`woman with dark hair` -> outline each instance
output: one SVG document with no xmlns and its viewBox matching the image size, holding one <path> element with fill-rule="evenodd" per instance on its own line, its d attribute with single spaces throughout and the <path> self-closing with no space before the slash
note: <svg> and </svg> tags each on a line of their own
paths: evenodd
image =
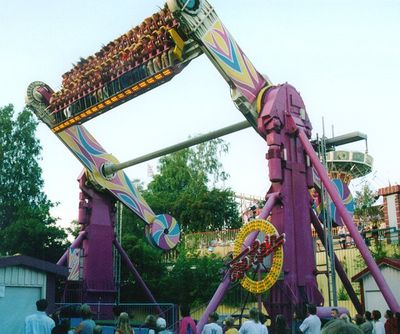
<svg viewBox="0 0 400 334">
<path fill-rule="evenodd" d="M 373 324 L 374 328 L 373 333 L 376 334 L 385 334 L 385 330 L 383 322 L 380 321 L 381 316 L 381 312 L 378 310 L 373 310 L 372 313 Z"/>
<path fill-rule="evenodd" d="M 179 333 L 177 334 L 183 334 L 190 333 L 197 334 L 197 330 L 196 325 L 193 319 L 191 318 L 190 313 L 190 306 L 187 304 L 182 304 L 180 308 L 181 315 L 182 319 L 180 323 L 179 329 Z"/>
<path fill-rule="evenodd" d="M 394 318 L 393 313 L 391 310 L 387 310 L 385 313 L 384 317 L 386 318 L 386 321 L 384 325 L 385 330 L 386 334 L 398 334 L 398 327 L 397 320 Z"/>
<path fill-rule="evenodd" d="M 276 334 L 287 334 L 289 333 L 289 329 L 287 324 L 286 319 L 283 314 L 279 314 L 276 316 L 275 325 L 275 330 Z"/>
<path fill-rule="evenodd" d="M 302 323 L 304 319 L 304 313 L 302 309 L 299 306 L 293 314 L 292 324 L 291 333 L 294 334 L 302 334 L 301 329 L 300 331 L 300 326 Z"/>
</svg>

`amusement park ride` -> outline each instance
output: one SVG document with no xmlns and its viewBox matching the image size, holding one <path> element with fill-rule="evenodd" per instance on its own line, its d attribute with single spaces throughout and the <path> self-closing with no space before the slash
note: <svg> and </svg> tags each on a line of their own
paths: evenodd
<svg viewBox="0 0 400 334">
<path fill-rule="evenodd" d="M 99 80 L 91 79 L 90 75 L 76 80 L 56 93 L 46 84 L 36 81 L 28 87 L 27 104 L 67 147 L 84 166 L 85 170 L 80 179 L 79 222 L 83 228 L 71 247 L 84 250 L 81 286 L 84 302 L 114 302 L 116 294 L 113 272 L 113 245 L 117 250 L 153 303 L 154 298 L 115 236 L 114 230 L 116 201 L 121 202 L 144 222 L 146 234 L 151 244 L 166 251 L 175 247 L 179 241 L 180 233 L 179 225 L 174 218 L 166 214 L 156 215 L 123 171 L 127 164 L 121 164 L 101 146 L 82 124 L 94 117 L 170 80 L 194 59 L 204 53 L 215 66 L 229 85 L 233 102 L 247 120 L 246 125 L 240 124 L 229 131 L 236 131 L 250 124 L 266 141 L 268 147 L 267 154 L 271 186 L 266 195 L 266 203 L 258 219 L 245 225 L 236 242 L 234 255 L 223 279 L 198 323 L 198 329 L 202 329 L 210 313 L 215 311 L 232 281 L 239 280 L 244 287 L 257 294 L 269 291 L 263 303 L 271 317 L 282 312 L 289 320 L 295 309 L 309 303 L 321 306 L 324 301 L 317 285 L 315 260 L 311 230 L 311 223 L 324 241 L 322 226 L 313 209 L 309 189 L 314 187 L 313 168 L 335 204 L 338 213 L 360 251 L 389 306 L 394 311 L 400 311 L 399 305 L 355 226 L 310 142 L 312 127 L 303 102 L 298 92 L 290 84 L 274 85 L 257 71 L 232 37 L 207 0 L 167 0 L 168 7 L 153 15 L 154 23 L 163 34 L 152 34 L 139 42 L 133 31 L 116 40 L 114 44 L 125 43 L 113 57 L 113 62 L 102 58 L 106 52 L 97 55 L 97 60 L 84 64 L 86 72 L 99 74 Z M 358 312 L 362 313 L 362 307 L 340 263 L 336 258 L 336 269 Z M 254 266 L 259 271 L 258 279 L 247 274 Z M 66 265 L 68 254 L 67 251 L 57 264 Z M 270 254 L 270 267 L 266 268 L 263 261 Z M 68 74 L 74 76 L 75 70 Z"/>
</svg>

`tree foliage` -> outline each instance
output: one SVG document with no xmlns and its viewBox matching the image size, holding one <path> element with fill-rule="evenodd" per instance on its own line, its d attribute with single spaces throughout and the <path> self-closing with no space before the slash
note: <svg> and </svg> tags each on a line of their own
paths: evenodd
<svg viewBox="0 0 400 334">
<path fill-rule="evenodd" d="M 222 259 L 213 256 L 201 256 L 195 252 L 186 250 L 183 240 L 178 246 L 176 253 L 176 258 L 172 261 L 165 261 L 163 255 L 163 251 L 155 248 L 149 244 L 144 236 L 144 223 L 130 213 L 124 210 L 123 219 L 123 230 L 122 245 L 157 301 L 162 302 L 197 304 L 202 304 L 208 302 L 212 296 L 221 280 L 221 276 L 219 272 L 223 265 Z M 121 302 L 128 302 L 133 300 L 147 302 L 149 301 L 143 290 L 134 278 L 124 265 L 122 266 Z"/>
<path fill-rule="evenodd" d="M 184 233 L 240 227 L 239 213 L 232 190 L 217 188 L 218 182 L 226 180 L 228 176 L 224 171 L 219 160 L 220 154 L 228 152 L 228 147 L 223 141 L 219 139 L 171 154 L 160 159 L 158 173 L 142 194 L 154 212 L 170 214 L 177 219 Z M 183 238 L 175 251 L 176 255 L 172 261 L 165 261 L 161 251 L 149 245 L 144 236 L 144 223 L 127 210 L 123 212 L 122 245 L 135 265 L 157 300 L 180 303 L 206 303 L 212 296 L 221 280 L 220 270 L 223 266 L 222 260 L 213 256 L 201 256 L 193 250 L 188 251 L 185 247 Z M 132 300 L 146 300 L 142 291 L 127 270 L 123 269 L 123 281 L 121 291 L 125 301 Z M 141 188 L 144 186 L 136 179 L 135 184 Z"/>
<path fill-rule="evenodd" d="M 233 192 L 229 189 L 220 189 L 215 186 L 220 181 L 225 181 L 228 176 L 223 170 L 219 158 L 220 154 L 227 152 L 228 147 L 222 140 L 218 139 L 199 145 L 192 149 L 186 149 L 164 157 L 160 159 L 159 172 L 148 186 L 145 197 L 153 210 L 159 213 L 168 213 L 176 218 L 184 232 L 189 232 L 215 230 L 225 228 L 237 228 L 240 224 L 239 214 Z"/>
<path fill-rule="evenodd" d="M 355 193 L 355 209 L 354 214 L 359 217 L 362 224 L 375 223 L 383 219 L 383 216 L 379 206 L 374 205 L 376 201 L 375 193 L 371 188 L 369 184 L 365 183 L 361 189 Z"/>
<path fill-rule="evenodd" d="M 39 162 L 41 147 L 39 142 L 35 135 L 37 124 L 30 113 L 26 108 L 16 116 L 12 105 L 0 108 L 0 232 L 0 253 L 21 253 L 46 259 L 55 259 L 62 251 L 66 234 L 60 229 L 55 226 L 55 221 L 50 215 L 49 210 L 53 205 L 42 190 L 43 186 L 42 172 Z"/>
</svg>

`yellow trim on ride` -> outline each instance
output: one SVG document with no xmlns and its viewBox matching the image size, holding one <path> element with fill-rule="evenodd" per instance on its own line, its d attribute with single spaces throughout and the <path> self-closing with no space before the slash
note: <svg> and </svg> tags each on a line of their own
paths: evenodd
<svg viewBox="0 0 400 334">
<path fill-rule="evenodd" d="M 175 42 L 175 46 L 173 52 L 174 56 L 181 61 L 183 52 L 184 46 L 184 42 L 180 35 L 179 34 L 175 29 L 170 29 L 168 31 L 171 37 L 174 41 Z"/>
<path fill-rule="evenodd" d="M 260 114 L 262 106 L 262 99 L 264 95 L 264 94 L 268 89 L 272 87 L 272 85 L 268 84 L 260 90 L 257 96 L 256 105 L 256 110 L 258 114 Z"/>
<path fill-rule="evenodd" d="M 263 293 L 270 289 L 277 281 L 281 273 L 283 265 L 283 245 L 280 245 L 272 254 L 272 265 L 269 272 L 262 280 L 258 281 L 252 280 L 247 275 L 239 281 L 243 287 L 250 292 L 258 294 Z M 248 235 L 254 232 L 263 232 L 268 235 L 278 235 L 276 228 L 268 221 L 260 219 L 256 219 L 244 225 L 240 230 L 235 241 L 233 255 L 235 259 L 243 250 L 242 247 Z"/>
<path fill-rule="evenodd" d="M 148 86 L 156 83 L 163 78 L 173 74 L 173 70 L 171 68 L 167 68 L 163 70 L 148 78 L 142 80 L 141 82 L 137 83 L 132 87 L 128 88 L 123 91 L 116 94 L 104 100 L 74 116 L 68 119 L 63 122 L 58 124 L 50 129 L 55 133 L 57 133 L 64 130 L 76 122 L 83 120 L 92 114 L 102 110 L 104 107 L 109 106 L 130 95 Z"/>
</svg>

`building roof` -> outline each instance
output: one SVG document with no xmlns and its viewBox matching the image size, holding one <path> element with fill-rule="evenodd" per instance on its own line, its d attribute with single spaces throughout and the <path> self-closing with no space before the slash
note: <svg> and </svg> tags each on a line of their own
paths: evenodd
<svg viewBox="0 0 400 334">
<path fill-rule="evenodd" d="M 390 186 L 383 188 L 381 188 L 378 190 L 378 194 L 381 196 L 386 196 L 392 194 L 400 193 L 400 185 L 395 185 L 394 186 Z"/>
<path fill-rule="evenodd" d="M 48 273 L 50 273 L 62 276 L 68 276 L 68 270 L 66 267 L 60 266 L 50 262 L 24 255 L 16 255 L 10 256 L 0 257 L 0 268 L 6 267 L 17 266 L 22 266 Z"/>
<path fill-rule="evenodd" d="M 380 267 L 384 265 L 400 271 L 400 259 L 387 258 L 383 258 L 377 262 L 377 265 Z M 366 268 L 354 276 L 352 277 L 352 281 L 355 282 L 357 282 L 364 278 L 364 276 L 370 273 L 370 269 L 368 267 Z"/>
</svg>

